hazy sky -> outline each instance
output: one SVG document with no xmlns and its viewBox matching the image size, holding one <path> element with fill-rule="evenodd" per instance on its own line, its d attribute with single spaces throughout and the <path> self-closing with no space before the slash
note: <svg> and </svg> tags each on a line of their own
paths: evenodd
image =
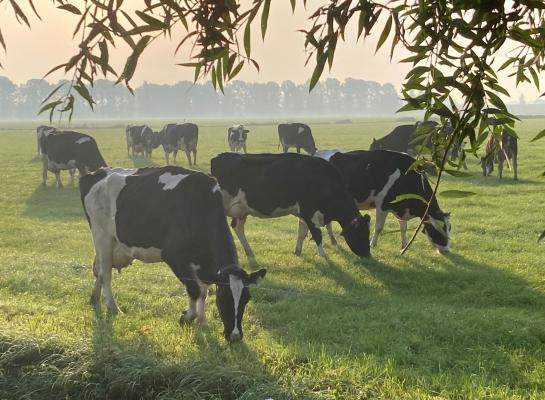
<svg viewBox="0 0 545 400">
<path fill-rule="evenodd" d="M 7 55 L 1 55 L 4 68 L 0 73 L 15 82 L 20 83 L 32 78 L 42 77 L 50 68 L 64 62 L 75 52 L 76 44 L 71 39 L 77 17 L 64 11 L 55 9 L 50 1 L 41 0 L 37 2 L 43 22 L 34 18 L 31 32 L 25 26 L 19 25 L 6 10 L 6 5 L 0 5 L 0 25 L 8 46 Z M 252 44 L 252 56 L 258 60 L 261 70 L 259 74 L 253 67 L 244 69 L 237 77 L 244 80 L 261 82 L 291 80 L 299 83 L 311 78 L 312 67 L 304 67 L 306 56 L 304 49 L 304 35 L 296 31 L 309 25 L 306 19 L 316 0 L 312 2 L 307 11 L 300 6 L 293 15 L 288 1 L 272 1 L 268 31 L 263 44 L 258 32 L 260 20 L 256 19 L 254 40 Z M 324 71 L 323 79 L 332 77 L 342 80 L 349 77 L 394 84 L 398 90 L 409 68 L 406 64 L 397 64 L 406 54 L 398 51 L 391 63 L 386 47 L 374 54 L 378 33 L 365 41 L 356 42 L 356 27 L 352 26 L 347 33 L 347 42 L 338 44 L 332 71 Z M 139 64 L 132 85 L 136 86 L 145 81 L 156 83 L 171 83 L 181 80 L 192 80 L 194 70 L 174 65 L 179 62 L 188 62 L 188 51 L 174 57 L 174 50 L 177 44 L 175 40 L 159 39 L 145 53 Z M 510 80 L 503 83 L 513 95 L 511 101 L 516 100 L 523 91 L 527 101 L 532 101 L 539 95 L 538 91 L 528 84 L 516 88 Z M 111 58 L 119 72 L 122 68 L 123 57 L 127 55 L 127 49 L 120 47 L 112 51 Z M 52 80 L 63 78 L 62 73 L 52 76 Z M 178 33 L 180 38 L 184 35 L 181 29 Z"/>
</svg>

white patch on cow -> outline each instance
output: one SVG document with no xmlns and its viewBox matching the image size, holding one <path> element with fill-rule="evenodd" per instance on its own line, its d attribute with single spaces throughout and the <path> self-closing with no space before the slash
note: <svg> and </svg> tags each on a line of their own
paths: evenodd
<svg viewBox="0 0 545 400">
<path fill-rule="evenodd" d="M 114 246 L 113 255 L 114 267 L 119 269 L 127 266 L 135 259 L 142 261 L 146 263 L 160 262 L 162 261 L 161 250 L 152 246 L 148 248 L 136 247 L 130 247 L 121 242 L 117 241 Z"/>
<path fill-rule="evenodd" d="M 76 161 L 74 160 L 69 160 L 68 162 L 64 163 L 59 163 L 52 161 L 47 156 L 47 169 L 52 172 L 54 172 L 62 170 L 72 169 L 76 168 Z"/>
<path fill-rule="evenodd" d="M 198 276 L 197 273 L 201 266 L 190 262 L 190 266 L 193 271 L 194 278 L 200 288 L 200 295 L 196 302 L 196 315 L 198 323 L 202 325 L 207 325 L 205 314 L 205 302 L 207 294 L 208 285 L 202 282 Z"/>
<path fill-rule="evenodd" d="M 400 169 L 396 169 L 388 178 L 387 182 L 384 186 L 377 194 L 374 201 L 377 208 L 382 206 L 383 201 L 384 199 L 389 192 L 392 187 L 399 178 L 401 175 Z"/>
<path fill-rule="evenodd" d="M 221 189 L 218 183 L 213 187 L 212 191 L 213 193 L 221 190 Z"/>
<path fill-rule="evenodd" d="M 273 218 L 288 215 L 299 215 L 300 209 L 298 202 L 285 208 L 278 208 L 274 210 L 269 214 L 264 214 L 252 208 L 248 205 L 245 192 L 240 188 L 236 195 L 237 196 L 232 196 L 228 191 L 224 190 L 221 191 L 225 212 L 227 216 L 238 218 L 242 218 L 248 215 L 256 216 L 262 218 Z"/>
<path fill-rule="evenodd" d="M 303 133 L 305 129 L 302 127 L 298 127 L 298 132 L 296 133 L 300 134 Z"/>
<path fill-rule="evenodd" d="M 238 308 L 244 285 L 241 279 L 235 275 L 229 274 L 229 283 L 234 303 L 234 314 L 235 322 L 233 332 L 232 330 L 231 335 L 239 335 L 240 333 L 238 329 L 237 322 Z"/>
<path fill-rule="evenodd" d="M 316 211 L 312 217 L 311 220 L 315 226 L 316 228 L 320 228 L 321 226 L 325 225 L 325 222 L 323 213 L 319 211 Z"/>
<path fill-rule="evenodd" d="M 159 176 L 158 182 L 164 185 L 162 190 L 172 190 L 185 178 L 189 176 L 189 174 L 176 174 L 174 175 L 169 172 L 167 172 Z"/>
<path fill-rule="evenodd" d="M 328 150 L 319 150 L 315 152 L 313 156 L 316 157 L 321 158 L 327 161 L 329 161 L 332 156 L 337 153 L 344 153 L 347 151 L 343 150 L 335 149 L 332 149 Z"/>
<path fill-rule="evenodd" d="M 75 141 L 76 144 L 81 144 L 86 142 L 90 142 L 91 140 L 91 138 L 87 137 L 83 137 Z"/>
</svg>

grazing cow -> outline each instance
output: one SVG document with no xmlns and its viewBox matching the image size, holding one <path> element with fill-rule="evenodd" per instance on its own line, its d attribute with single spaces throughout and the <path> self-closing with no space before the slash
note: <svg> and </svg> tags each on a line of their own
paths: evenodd
<svg viewBox="0 0 545 400">
<path fill-rule="evenodd" d="M 369 150 L 388 150 L 407 153 L 408 154 L 414 155 L 418 153 L 418 149 L 424 142 L 426 147 L 430 148 L 432 147 L 430 138 L 423 139 L 422 137 L 416 137 L 417 129 L 419 129 L 418 134 L 424 134 L 428 133 L 438 125 L 435 121 L 427 121 L 423 122 L 418 122 L 412 125 L 401 125 L 394 128 L 393 131 L 381 138 L 373 140 Z"/>
<path fill-rule="evenodd" d="M 300 123 L 289 123 L 287 124 L 279 124 L 278 126 L 279 142 L 282 146 L 284 153 L 288 152 L 290 147 L 295 147 L 298 153 L 300 153 L 301 148 L 311 155 L 315 153 L 317 149 L 315 143 L 310 127 L 308 125 Z"/>
<path fill-rule="evenodd" d="M 494 166 L 494 162 L 498 162 L 498 169 L 499 177 L 501 180 L 503 171 L 503 163 L 506 159 L 508 164 L 514 173 L 514 180 L 518 180 L 518 167 L 517 163 L 518 149 L 518 141 L 517 137 L 511 135 L 504 130 L 501 137 L 501 144 L 495 135 L 490 134 L 488 140 L 485 152 L 485 156 L 481 158 L 481 165 L 484 176 L 489 176 L 493 172 Z"/>
<path fill-rule="evenodd" d="M 246 129 L 245 130 L 243 125 L 239 125 L 228 128 L 228 134 L 227 138 L 230 149 L 233 152 L 238 152 L 242 151 L 247 154 L 246 146 L 247 134 L 250 131 Z"/>
<path fill-rule="evenodd" d="M 49 126 L 43 125 L 41 125 L 36 128 L 37 133 L 37 154 L 40 155 L 42 154 L 41 145 L 41 138 L 45 135 L 47 135 L 55 132 L 56 128 Z"/>
<path fill-rule="evenodd" d="M 375 229 L 371 242 L 371 247 L 375 247 L 388 214 L 392 213 L 398 218 L 400 227 L 402 249 L 408 244 L 406 232 L 407 228 L 407 221 L 415 217 L 423 217 L 427 206 L 420 198 L 428 200 L 432 197 L 433 191 L 424 172 L 411 169 L 415 159 L 404 153 L 382 150 L 374 151 L 353 151 L 345 153 L 338 152 L 333 155 L 329 154 L 329 160 L 340 172 L 347 184 L 350 192 L 360 209 L 376 209 Z M 433 197 L 429 211 L 424 222 L 424 231 L 433 246 L 442 254 L 449 252 L 449 237 L 450 229 L 449 214 L 442 211 L 435 197 Z M 400 201 L 396 201 L 397 196 L 411 194 L 419 198 L 407 198 Z"/>
<path fill-rule="evenodd" d="M 339 172 L 328 163 L 321 159 L 292 153 L 280 154 L 255 154 L 245 155 L 234 153 L 222 153 L 211 160 L 211 173 L 217 178 L 221 188 L 226 215 L 233 218 L 232 225 L 248 257 L 253 260 L 254 254 L 245 236 L 244 227 L 248 215 L 264 218 L 273 218 L 291 214 L 300 218 L 301 234 L 294 253 L 300 256 L 303 240 L 309 229 L 321 256 L 325 255 L 322 245 L 322 235 L 319 228 L 333 220 L 339 222 L 343 230 L 343 235 L 351 250 L 361 257 L 369 256 L 369 216 L 360 214 L 351 195 L 346 190 Z"/>
<path fill-rule="evenodd" d="M 180 323 L 190 323 L 196 319 L 201 324 L 206 324 L 205 313 L 205 302 L 208 284 L 217 284 L 216 302 L 224 327 L 224 336 L 229 341 L 241 340 L 243 336 L 242 321 L 245 307 L 250 298 L 249 285 L 266 275 L 266 270 L 262 269 L 249 274 L 240 268 L 235 247 L 225 216 L 218 184 L 215 179 L 203 173 L 173 166 L 168 166 L 160 168 L 116 169 L 105 168 L 84 177 L 80 181 L 81 200 L 89 223 L 95 249 L 93 269 L 96 279 L 90 302 L 95 308 L 99 308 L 101 290 L 104 290 L 108 312 L 116 314 L 119 309 L 112 292 L 111 282 L 112 268 L 122 269 L 136 259 L 147 263 L 164 261 L 185 286 L 190 306 L 180 317 Z"/>
<path fill-rule="evenodd" d="M 42 136 L 41 141 L 42 156 L 43 162 L 43 186 L 46 187 L 47 175 L 47 171 L 53 172 L 56 177 L 56 183 L 59 188 L 63 186 L 60 177 L 60 170 L 70 170 L 71 180 L 73 184 L 74 169 L 77 168 L 81 177 L 101 167 L 107 166 L 100 152 L 94 139 L 88 135 L 71 131 L 54 131 L 56 133 Z"/>
<path fill-rule="evenodd" d="M 161 140 L 165 154 L 166 163 L 169 164 L 169 154 L 173 152 L 174 163 L 176 163 L 176 157 L 178 150 L 184 150 L 185 152 L 190 166 L 192 165 L 196 165 L 196 159 L 198 139 L 198 125 L 191 123 L 186 123 L 182 124 L 168 124 L 164 126 L 160 133 L 161 137 Z M 191 153 L 193 153 L 193 164 L 191 160 Z"/>
</svg>

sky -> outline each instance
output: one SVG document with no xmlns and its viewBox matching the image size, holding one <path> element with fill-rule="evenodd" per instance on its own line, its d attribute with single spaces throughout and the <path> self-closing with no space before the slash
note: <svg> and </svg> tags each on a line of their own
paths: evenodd
<svg viewBox="0 0 545 400">
<path fill-rule="evenodd" d="M 77 45 L 71 36 L 78 18 L 74 15 L 55 8 L 50 1 L 41 0 L 36 3 L 43 21 L 33 18 L 31 30 L 15 21 L 6 3 L 0 4 L 0 26 L 8 47 L 7 54 L 0 53 L 0 58 L 4 66 L 0 73 L 16 83 L 22 83 L 29 79 L 42 77 L 51 68 L 66 61 L 75 53 Z M 309 27 L 308 16 L 318 0 L 310 1 L 307 11 L 300 5 L 293 15 L 288 0 L 272 2 L 267 33 L 263 43 L 259 30 L 259 21 L 254 22 L 255 28 L 252 45 L 252 56 L 261 64 L 259 73 L 252 66 L 244 69 L 236 78 L 252 82 L 259 82 L 291 80 L 300 83 L 307 81 L 312 73 L 312 61 L 308 67 L 304 66 L 307 55 L 304 49 L 304 35 L 296 30 Z M 410 69 L 409 64 L 398 64 L 408 54 L 398 50 L 390 62 L 388 45 L 375 54 L 376 41 L 381 29 L 365 40 L 356 41 L 356 27 L 353 23 L 346 35 L 346 42 L 338 44 L 332 71 L 325 71 L 321 79 L 336 78 L 343 81 L 347 77 L 376 81 L 380 83 L 391 83 L 400 91 L 404 77 Z M 166 84 L 193 79 L 193 69 L 177 66 L 176 63 L 189 62 L 189 47 L 184 48 L 181 54 L 173 55 L 178 41 L 160 38 L 142 56 L 131 85 L 135 87 L 144 82 Z M 518 101 L 520 94 L 524 93 L 527 102 L 531 102 L 539 96 L 538 90 L 528 84 L 516 86 L 507 78 L 503 83 L 511 94 L 511 101 Z M 128 53 L 128 49 L 121 46 L 111 52 L 111 58 L 118 71 L 122 70 L 123 61 Z M 47 79 L 53 81 L 65 78 L 60 72 Z M 176 32 L 179 38 L 183 37 L 183 29 Z M 132 4 L 141 4 L 141 0 L 131 0 Z"/>
</svg>

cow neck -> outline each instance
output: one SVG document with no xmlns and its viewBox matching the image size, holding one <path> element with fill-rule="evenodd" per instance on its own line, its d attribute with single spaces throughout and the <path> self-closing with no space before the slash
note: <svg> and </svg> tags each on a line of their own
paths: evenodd
<svg viewBox="0 0 545 400">
<path fill-rule="evenodd" d="M 239 265 L 238 258 L 234 241 L 226 221 L 225 216 L 222 214 L 212 220 L 213 225 L 211 239 L 211 248 L 214 264 L 219 271 L 231 265 Z"/>
</svg>

